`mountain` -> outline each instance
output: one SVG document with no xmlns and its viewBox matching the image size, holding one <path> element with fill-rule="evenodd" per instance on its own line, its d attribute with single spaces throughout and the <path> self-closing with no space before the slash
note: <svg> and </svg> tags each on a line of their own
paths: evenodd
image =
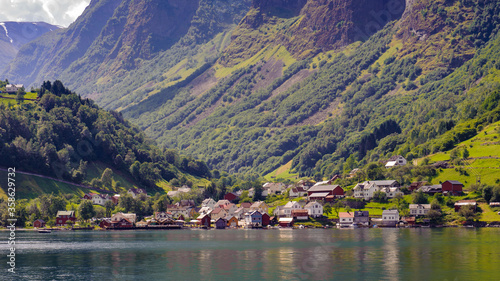
<svg viewBox="0 0 500 281">
<path fill-rule="evenodd" d="M 9 78 L 27 79 L 25 84 L 52 76 L 63 79 L 85 96 L 90 97 L 106 108 L 115 109 L 163 146 L 176 149 L 205 161 L 209 167 L 232 172 L 265 174 L 280 167 L 290 167 L 291 171 L 308 176 L 317 175 L 326 177 L 400 154 L 410 160 L 448 149 L 477 133 L 477 128 L 499 120 L 497 71 L 500 67 L 496 59 L 500 51 L 499 20 L 500 6 L 494 0 L 359 0 L 315 0 L 198 1 L 198 5 L 182 6 L 180 1 L 167 1 L 173 7 L 163 7 L 156 1 L 148 1 L 142 7 L 135 3 L 103 1 L 94 1 L 78 20 L 50 43 L 49 36 L 43 36 L 23 48 L 6 73 Z M 59 42 L 78 42 L 88 37 L 78 36 L 77 27 L 86 26 L 89 18 L 105 12 L 108 17 L 101 16 L 99 28 L 92 29 L 94 36 L 73 56 L 55 55 L 45 49 L 67 51 Z M 157 20 L 169 21 L 168 11 L 179 18 L 166 37 L 158 36 L 153 29 Z M 152 36 L 140 36 L 137 26 Z M 35 54 L 44 54 L 38 62 Z M 70 30 L 76 37 L 70 41 Z"/>
<path fill-rule="evenodd" d="M 67 28 L 40 38 L 21 49 L 19 54 L 12 64 L 4 71 L 4 76 L 13 81 L 23 81 L 25 85 L 39 84 L 46 80 L 60 79 L 68 86 L 84 96 L 93 98 L 106 108 L 115 108 L 125 107 L 135 100 L 139 101 L 157 88 L 185 77 L 201 66 L 213 60 L 228 42 L 228 31 L 235 26 L 245 14 L 250 4 L 250 0 L 198 0 L 138 1 L 92 0 L 81 16 Z M 184 63 L 183 73 L 176 69 L 174 75 L 168 76 L 164 73 L 180 62 Z M 128 96 L 121 95 L 126 91 Z"/>
<path fill-rule="evenodd" d="M 43 22 L 0 22 L 0 43 L 0 70 L 4 69 L 16 56 L 20 48 L 25 44 L 48 32 L 58 29 L 60 27 Z"/>
</svg>

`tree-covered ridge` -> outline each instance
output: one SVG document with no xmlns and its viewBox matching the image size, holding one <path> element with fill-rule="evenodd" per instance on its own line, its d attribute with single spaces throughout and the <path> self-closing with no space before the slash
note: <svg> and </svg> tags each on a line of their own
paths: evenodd
<svg viewBox="0 0 500 281">
<path fill-rule="evenodd" d="M 100 179 L 91 183 L 86 174 L 88 163 L 101 162 L 133 178 L 139 186 L 155 189 L 158 181 L 180 178 L 186 174 L 206 178 L 210 177 L 210 172 L 204 162 L 180 156 L 173 150 L 161 150 L 137 128 L 124 119 L 121 114 L 113 111 L 109 112 L 101 109 L 90 99 L 84 99 L 68 90 L 59 80 L 53 83 L 45 81 L 38 91 L 39 102 L 12 106 L 0 105 L 0 165 L 5 167 L 14 165 L 19 170 L 32 172 L 80 183 L 86 183 L 98 187 L 111 188 L 108 174 L 111 170 L 105 171 Z"/>
</svg>

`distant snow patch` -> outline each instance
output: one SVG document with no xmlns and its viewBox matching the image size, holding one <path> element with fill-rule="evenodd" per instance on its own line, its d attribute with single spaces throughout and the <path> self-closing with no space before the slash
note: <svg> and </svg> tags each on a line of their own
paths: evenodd
<svg viewBox="0 0 500 281">
<path fill-rule="evenodd" d="M 8 31 L 5 25 L 6 24 L 2 22 L 1 24 L 0 22 L 0 24 L 3 28 L 5 31 L 5 33 L 7 37 L 10 41 L 10 43 L 13 43 L 13 39 L 9 37 Z"/>
</svg>

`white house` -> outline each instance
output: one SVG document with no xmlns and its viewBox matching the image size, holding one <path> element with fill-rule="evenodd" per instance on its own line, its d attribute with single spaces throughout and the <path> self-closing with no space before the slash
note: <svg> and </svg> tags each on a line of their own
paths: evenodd
<svg viewBox="0 0 500 281">
<path fill-rule="evenodd" d="M 113 215 L 112 214 L 111 221 L 114 222 L 119 221 L 123 219 L 123 218 L 128 220 L 132 223 L 134 224 L 136 221 L 136 214 L 132 213 L 123 213 L 119 212 Z"/>
<path fill-rule="evenodd" d="M 202 205 L 200 206 L 204 207 L 208 207 L 212 209 L 215 207 L 216 201 L 211 198 L 208 198 L 202 201 Z"/>
<path fill-rule="evenodd" d="M 410 215 L 415 216 L 425 216 L 431 209 L 431 205 L 429 204 L 410 204 L 409 207 L 410 211 Z"/>
<path fill-rule="evenodd" d="M 386 168 L 390 168 L 398 166 L 403 166 L 407 164 L 407 160 L 403 157 L 400 155 L 395 155 L 397 156 L 392 156 L 388 161 L 385 166 Z"/>
<path fill-rule="evenodd" d="M 307 188 L 306 190 L 303 186 L 300 186 L 296 187 L 292 187 L 289 191 L 289 198 L 292 198 L 303 197 L 307 196 Z"/>
<path fill-rule="evenodd" d="M 11 84 L 7 84 L 5 88 L 7 93 L 15 93 L 20 89 L 24 88 L 24 85 L 22 84 L 15 84 L 17 85 Z"/>
<path fill-rule="evenodd" d="M 93 194 L 92 197 L 92 204 L 97 205 L 99 205 L 104 206 L 107 201 L 112 201 L 112 200 L 110 196 L 106 194 L 107 195 L 101 194 Z"/>
<path fill-rule="evenodd" d="M 266 191 L 267 189 L 267 194 L 270 195 L 281 194 L 286 188 L 286 187 L 284 183 L 268 183 L 270 182 L 263 184 L 263 190 Z"/>
<path fill-rule="evenodd" d="M 291 217 L 292 210 L 302 209 L 302 207 L 298 202 L 294 201 L 290 201 L 281 208 L 282 211 L 283 209 L 283 213 L 285 217 Z"/>
<path fill-rule="evenodd" d="M 319 217 L 323 216 L 323 207 L 320 203 L 316 202 L 309 202 L 309 203 L 305 205 L 304 210 L 305 208 L 308 212 L 308 215 L 312 217 Z"/>
<path fill-rule="evenodd" d="M 339 215 L 339 227 L 348 227 L 353 224 L 354 220 L 354 213 L 350 212 L 340 212 Z"/>
<path fill-rule="evenodd" d="M 383 210 L 382 215 L 382 224 L 385 226 L 396 226 L 399 221 L 399 211 L 397 210 Z"/>
<path fill-rule="evenodd" d="M 385 180 L 383 181 L 366 181 L 362 183 L 358 183 L 353 189 L 355 198 L 361 198 L 367 200 L 373 198 L 374 193 L 380 191 L 385 192 L 388 198 L 394 198 L 398 193 L 402 193 L 399 189 L 399 183 L 394 180 Z"/>
<path fill-rule="evenodd" d="M 141 194 L 145 194 L 147 195 L 146 191 L 144 189 L 136 188 L 130 188 L 127 193 L 131 195 L 134 199 L 135 198 Z"/>
</svg>

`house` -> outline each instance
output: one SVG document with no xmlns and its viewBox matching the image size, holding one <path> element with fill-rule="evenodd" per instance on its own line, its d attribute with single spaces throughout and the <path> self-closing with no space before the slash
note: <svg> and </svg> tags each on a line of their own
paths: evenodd
<svg viewBox="0 0 500 281">
<path fill-rule="evenodd" d="M 233 216 L 227 220 L 227 226 L 230 227 L 234 227 L 234 228 L 238 227 L 238 222 L 239 220 L 234 216 Z"/>
<path fill-rule="evenodd" d="M 132 213 L 123 213 L 119 212 L 113 215 L 112 215 L 111 219 L 112 223 L 114 221 L 118 221 L 122 219 L 123 218 L 125 218 L 134 224 L 136 221 L 136 214 Z"/>
<path fill-rule="evenodd" d="M 354 168 L 356 169 L 351 170 L 349 174 L 348 178 L 354 178 L 358 173 L 358 172 L 362 171 L 358 168 Z"/>
<path fill-rule="evenodd" d="M 45 227 L 46 224 L 44 220 L 40 219 L 38 219 L 33 222 L 33 227 L 36 228 L 41 228 Z"/>
<path fill-rule="evenodd" d="M 86 194 L 82 197 L 82 200 L 92 200 L 92 197 L 97 194 L 93 193 L 88 193 Z"/>
<path fill-rule="evenodd" d="M 282 217 L 286 217 L 285 211 L 284 210 L 284 206 L 278 206 L 273 210 L 273 214 L 272 215 L 278 218 Z"/>
<path fill-rule="evenodd" d="M 230 204 L 232 203 L 228 200 L 224 199 L 217 201 L 215 205 L 215 207 L 219 207 L 223 206 L 222 207 L 226 205 Z"/>
<path fill-rule="evenodd" d="M 315 218 L 324 216 L 323 215 L 323 207 L 320 203 L 313 201 L 315 202 L 310 202 L 305 205 L 304 208 L 304 209 L 308 211 L 308 215 Z"/>
<path fill-rule="evenodd" d="M 201 208 L 198 211 L 199 214 L 205 214 L 211 212 L 213 209 L 211 207 L 205 206 Z"/>
<path fill-rule="evenodd" d="M 112 220 L 111 223 L 110 228 L 129 228 L 134 227 L 134 223 L 129 220 L 129 219 L 123 217 L 121 218 L 116 220 Z"/>
<path fill-rule="evenodd" d="M 385 166 L 386 168 L 390 168 L 398 166 L 403 166 L 407 164 L 407 160 L 403 157 L 400 155 L 395 155 L 397 156 L 392 156 L 387 162 Z"/>
<path fill-rule="evenodd" d="M 140 221 L 136 223 L 136 227 L 146 227 L 148 226 L 148 222 L 144 221 Z"/>
<path fill-rule="evenodd" d="M 174 205 L 172 206 L 168 206 L 166 210 L 172 214 L 172 218 L 178 218 L 181 216 L 185 218 L 188 217 L 190 217 L 191 209 L 193 208 L 183 207 L 178 207 Z"/>
<path fill-rule="evenodd" d="M 282 192 L 286 189 L 286 185 L 283 183 L 268 183 L 270 182 L 263 184 L 263 190 L 265 190 L 267 191 L 267 195 L 271 195 L 282 194 Z"/>
<path fill-rule="evenodd" d="M 104 220 L 103 218 L 99 224 L 99 226 L 101 229 L 105 229 L 111 227 L 111 219 L 109 218 L 104 218 Z"/>
<path fill-rule="evenodd" d="M 442 183 L 442 190 L 443 194 L 457 196 L 462 194 L 462 189 L 464 185 L 461 182 L 453 180 L 448 180 Z"/>
<path fill-rule="evenodd" d="M 23 89 L 24 87 L 24 85 L 22 84 L 7 84 L 5 87 L 6 92 L 9 93 L 16 93 L 19 89 Z"/>
<path fill-rule="evenodd" d="M 353 220 L 354 224 L 365 226 L 369 226 L 370 222 L 369 213 L 369 211 L 354 211 L 354 218 Z"/>
<path fill-rule="evenodd" d="M 472 206 L 475 212 L 477 208 L 477 202 L 474 200 L 461 200 L 457 202 L 454 205 L 455 212 L 457 212 L 459 211 L 461 207 L 466 206 Z"/>
<path fill-rule="evenodd" d="M 291 213 L 292 218 L 294 218 L 294 220 L 308 220 L 308 210 L 302 209 L 293 209 Z"/>
<path fill-rule="evenodd" d="M 120 199 L 120 195 L 119 194 L 115 194 L 115 195 L 111 197 L 113 203 L 116 205 L 118 204 Z"/>
<path fill-rule="evenodd" d="M 92 204 L 97 205 L 104 206 L 107 201 L 112 201 L 111 197 L 109 195 L 105 194 L 93 194 L 92 199 Z"/>
<path fill-rule="evenodd" d="M 427 182 L 421 181 L 417 182 L 415 182 L 411 183 L 408 189 L 412 192 L 416 191 L 417 190 L 421 187 L 425 185 L 424 184 Z"/>
<path fill-rule="evenodd" d="M 271 218 L 270 217 L 267 213 L 263 213 L 262 216 L 262 226 L 264 226 L 264 227 L 269 225 L 270 223 Z"/>
<path fill-rule="evenodd" d="M 294 201 L 290 201 L 281 208 L 280 207 L 280 211 L 283 211 L 283 213 L 276 214 L 272 213 L 275 215 L 277 215 L 281 217 L 283 216 L 286 217 L 291 217 L 292 215 L 292 210 L 302 209 L 302 207 L 298 202 Z"/>
<path fill-rule="evenodd" d="M 388 198 L 392 198 L 398 194 L 402 193 L 399 189 L 399 183 L 394 180 L 385 180 L 383 181 L 366 181 L 362 183 L 358 183 L 353 189 L 355 198 L 360 198 L 365 200 L 369 200 L 373 198 L 375 192 L 379 192 L 380 191 L 385 192 Z"/>
<path fill-rule="evenodd" d="M 155 212 L 154 215 L 154 219 L 158 221 L 166 219 L 172 219 L 172 213 L 170 212 Z"/>
<path fill-rule="evenodd" d="M 240 207 L 241 207 L 248 211 L 252 205 L 252 203 L 246 202 L 242 203 L 241 202 Z"/>
<path fill-rule="evenodd" d="M 354 213 L 350 212 L 339 212 L 339 227 L 347 227 L 351 226 L 354 222 Z"/>
<path fill-rule="evenodd" d="M 500 202 L 490 202 L 489 205 L 491 207 L 500 207 Z"/>
<path fill-rule="evenodd" d="M 265 202 L 261 201 L 257 201 L 252 204 L 250 208 L 251 211 L 257 210 L 262 212 L 263 213 L 268 213 L 269 206 L 268 208 L 268 206 Z"/>
<path fill-rule="evenodd" d="M 399 211 L 397 210 L 383 210 L 382 215 L 382 225 L 385 226 L 393 227 L 397 225 L 399 221 Z"/>
<path fill-rule="evenodd" d="M 246 210 L 242 207 L 240 207 L 232 214 L 230 214 L 230 216 L 234 216 L 235 217 L 239 220 L 245 219 L 244 218 L 244 214 L 248 212 L 249 211 L 244 211 Z"/>
<path fill-rule="evenodd" d="M 236 211 L 238 208 L 235 204 L 231 203 L 227 205 L 226 205 L 223 207 L 227 213 L 229 215 L 233 215 Z"/>
<path fill-rule="evenodd" d="M 415 226 L 416 224 L 416 217 L 404 217 L 400 219 L 407 224 L 409 225 L 407 226 Z"/>
<path fill-rule="evenodd" d="M 215 207 L 216 201 L 211 198 L 206 198 L 208 199 L 203 200 L 201 206 L 204 207 L 208 207 L 212 209 Z"/>
<path fill-rule="evenodd" d="M 227 220 L 223 218 L 218 218 L 215 222 L 215 228 L 218 229 L 225 229 L 227 226 Z"/>
<path fill-rule="evenodd" d="M 338 185 L 316 185 L 308 189 L 308 200 L 315 200 L 332 201 L 337 198 L 343 198 L 344 196 L 344 190 Z"/>
<path fill-rule="evenodd" d="M 433 195 L 437 193 L 442 193 L 442 185 L 440 184 L 436 185 L 426 185 L 422 186 L 417 190 L 429 195 Z"/>
<path fill-rule="evenodd" d="M 135 198 L 141 194 L 145 194 L 147 195 L 146 191 L 144 189 L 136 188 L 131 188 L 126 192 L 129 194 L 134 198 Z"/>
<path fill-rule="evenodd" d="M 429 204 L 410 204 L 409 207 L 411 216 L 425 216 L 431 209 L 431 205 Z"/>
<path fill-rule="evenodd" d="M 300 186 L 296 187 L 292 187 L 289 191 L 289 198 L 294 198 L 307 196 L 307 189 L 304 188 L 306 187 Z"/>
<path fill-rule="evenodd" d="M 225 218 L 227 214 L 227 212 L 224 208 L 218 207 L 217 207 L 210 213 L 211 215 L 211 219 L 215 220 L 215 221 L 219 219 L 220 218 Z"/>
<path fill-rule="evenodd" d="M 224 196 L 224 199 L 229 201 L 231 202 L 237 199 L 238 197 L 239 196 L 235 193 L 232 192 L 228 193 Z"/>
<path fill-rule="evenodd" d="M 198 225 L 205 227 L 210 227 L 211 223 L 211 218 L 210 214 L 203 214 L 198 217 L 198 219 L 197 217 Z"/>
<path fill-rule="evenodd" d="M 258 211 L 253 211 L 253 212 L 245 214 L 245 221 L 247 225 L 251 225 L 260 226 L 262 225 L 262 213 Z"/>
<path fill-rule="evenodd" d="M 75 223 L 76 219 L 74 211 L 58 211 L 56 215 L 56 226 L 65 226 L 68 220 L 69 220 Z"/>
<path fill-rule="evenodd" d="M 307 190 L 306 191 L 313 186 L 314 186 L 315 183 L 313 181 L 307 180 L 301 180 L 297 183 L 297 187 L 301 187 L 305 189 L 303 190 Z"/>
<path fill-rule="evenodd" d="M 291 227 L 293 226 L 293 222 L 294 222 L 293 218 L 280 218 L 278 222 L 280 227 Z"/>
<path fill-rule="evenodd" d="M 181 200 L 175 204 L 176 206 L 181 207 L 194 207 L 196 205 L 194 201 L 195 200 L 190 199 L 188 200 Z"/>
</svg>

